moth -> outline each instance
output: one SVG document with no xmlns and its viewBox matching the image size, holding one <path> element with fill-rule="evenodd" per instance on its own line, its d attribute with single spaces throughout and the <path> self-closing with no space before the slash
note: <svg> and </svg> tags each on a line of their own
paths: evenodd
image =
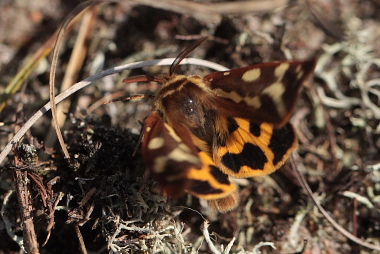
<svg viewBox="0 0 380 254">
<path fill-rule="evenodd" d="M 156 81 L 161 85 L 154 97 L 151 114 L 147 117 L 143 128 L 142 155 L 150 172 L 169 197 L 177 198 L 186 192 L 196 197 L 207 200 L 210 206 L 222 212 L 233 210 L 238 205 L 239 197 L 236 185 L 232 183 L 230 177 L 247 178 L 269 174 L 280 168 L 297 146 L 297 137 L 294 129 L 288 121 L 293 111 L 303 83 L 312 73 L 316 64 L 316 60 L 298 61 L 285 61 L 264 63 L 232 70 L 212 73 L 204 77 L 197 76 L 177 75 L 175 71 L 182 60 L 206 39 L 201 39 L 192 46 L 181 52 L 171 66 L 169 74 L 156 77 L 146 75 L 129 78 L 124 82 L 129 83 L 136 81 Z"/>
</svg>

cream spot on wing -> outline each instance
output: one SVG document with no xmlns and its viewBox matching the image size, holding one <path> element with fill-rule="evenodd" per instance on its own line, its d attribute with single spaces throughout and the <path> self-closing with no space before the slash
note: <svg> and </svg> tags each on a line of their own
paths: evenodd
<svg viewBox="0 0 380 254">
<path fill-rule="evenodd" d="M 277 66 L 274 73 L 275 75 L 278 79 L 278 80 L 282 79 L 282 78 L 287 70 L 289 69 L 290 65 L 289 63 L 282 63 L 278 66 Z"/>
<path fill-rule="evenodd" d="M 147 127 L 145 130 L 146 132 L 150 132 L 151 131 L 151 127 Z"/>
<path fill-rule="evenodd" d="M 248 105 L 257 108 L 261 107 L 261 103 L 260 96 L 248 97 L 250 96 L 243 97 L 239 95 L 236 91 L 226 92 L 220 89 L 216 89 L 214 90 L 219 96 L 230 99 L 234 102 L 237 103 L 241 103 L 239 102 L 243 101 Z"/>
<path fill-rule="evenodd" d="M 238 103 L 242 101 L 243 99 L 236 91 L 226 92 L 221 89 L 217 89 L 213 90 L 215 91 L 217 95 L 222 97 L 230 99 L 236 103 Z"/>
<path fill-rule="evenodd" d="M 152 150 L 161 148 L 161 146 L 162 148 L 165 142 L 164 138 L 158 137 L 151 139 L 148 144 L 148 149 Z"/>
<path fill-rule="evenodd" d="M 300 80 L 304 74 L 303 70 L 302 69 L 298 71 L 296 70 L 297 75 L 297 79 Z"/>
<path fill-rule="evenodd" d="M 185 177 L 181 174 L 178 174 L 174 175 L 168 176 L 165 178 L 167 182 L 172 182 L 176 181 L 180 179 L 182 179 Z"/>
<path fill-rule="evenodd" d="M 165 171 L 165 167 L 167 163 L 168 159 L 167 157 L 161 156 L 162 157 L 157 157 L 154 161 L 153 170 L 154 172 L 160 174 L 158 173 L 163 173 Z"/>
<path fill-rule="evenodd" d="M 199 158 L 195 156 L 190 153 L 190 148 L 183 144 L 180 144 L 177 148 L 172 151 L 168 156 L 168 160 L 169 159 L 179 162 L 185 161 L 191 163 L 196 164 L 199 162 Z"/>
<path fill-rule="evenodd" d="M 161 173 L 165 172 L 165 168 L 167 165 L 168 160 L 172 160 L 180 163 L 181 162 L 185 161 L 189 163 L 196 164 L 200 163 L 199 162 L 199 158 L 198 157 L 191 154 L 191 151 L 189 147 L 182 143 L 183 144 L 180 144 L 166 156 L 162 156 L 158 157 L 154 160 L 154 164 L 153 169 L 155 173 Z"/>
<path fill-rule="evenodd" d="M 185 153 L 182 155 L 186 155 L 184 157 L 188 154 L 185 154 L 186 153 L 191 153 L 191 149 L 186 145 L 183 143 L 181 143 L 181 145 L 180 143 L 176 149 L 174 149 L 172 153 L 177 150 L 182 151 Z M 177 159 L 173 157 L 173 158 L 169 156 L 171 159 L 176 160 L 177 160 Z M 197 157 L 195 156 L 194 156 L 192 157 Z M 178 151 L 177 152 L 178 154 Z M 190 155 L 192 154 L 189 154 Z"/>
<path fill-rule="evenodd" d="M 176 141 L 179 143 L 182 142 L 181 138 L 176 134 L 174 130 L 169 124 L 165 123 L 165 127 L 168 131 L 170 136 Z"/>
<path fill-rule="evenodd" d="M 265 88 L 262 92 L 262 94 L 265 94 L 269 96 L 274 102 L 276 106 L 278 114 L 281 116 L 285 116 L 286 115 L 286 111 L 284 103 L 282 98 L 283 94 L 285 91 L 285 87 L 281 82 L 277 82 Z"/>
<path fill-rule="evenodd" d="M 243 81 L 248 82 L 252 82 L 256 80 L 260 77 L 261 73 L 261 70 L 259 68 L 256 68 L 249 70 L 244 73 L 242 77 Z"/>
<path fill-rule="evenodd" d="M 260 108 L 261 106 L 261 101 L 259 96 L 254 96 L 256 97 L 245 97 L 244 100 L 248 106 L 251 106 L 256 108 Z"/>
<path fill-rule="evenodd" d="M 225 76 L 227 76 L 231 73 L 229 72 L 224 72 L 223 75 Z"/>
</svg>

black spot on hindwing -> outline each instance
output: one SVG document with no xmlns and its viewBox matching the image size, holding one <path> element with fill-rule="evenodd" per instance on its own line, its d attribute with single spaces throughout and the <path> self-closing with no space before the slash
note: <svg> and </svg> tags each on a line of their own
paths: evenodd
<svg viewBox="0 0 380 254">
<path fill-rule="evenodd" d="M 227 118 L 228 136 L 237 130 L 238 130 L 239 126 L 235 119 L 231 117 L 229 117 Z M 215 137 L 217 138 L 216 142 L 217 146 L 226 146 L 226 141 L 227 141 L 226 137 L 219 136 Z"/>
<path fill-rule="evenodd" d="M 208 181 L 194 180 L 193 179 L 191 186 L 190 191 L 196 194 L 204 195 L 213 194 L 219 194 L 223 193 L 223 190 L 219 189 L 213 188 Z"/>
<path fill-rule="evenodd" d="M 253 122 L 250 122 L 250 133 L 257 137 L 259 137 L 261 134 L 260 124 L 257 124 Z"/>
<path fill-rule="evenodd" d="M 230 184 L 230 182 L 227 175 L 220 171 L 220 169 L 214 166 L 210 166 L 211 168 L 211 173 L 219 183 L 225 184 L 228 185 Z"/>
<path fill-rule="evenodd" d="M 274 155 L 273 165 L 274 164 L 275 165 L 282 160 L 284 156 L 288 151 L 294 144 L 297 138 L 294 130 L 291 124 L 286 124 L 285 126 L 279 129 L 274 129 L 273 134 L 270 141 L 269 148 L 273 151 Z"/>
<path fill-rule="evenodd" d="M 228 130 L 230 134 L 237 130 L 239 127 L 239 126 L 234 118 L 230 117 L 227 118 L 228 122 Z"/>
<path fill-rule="evenodd" d="M 243 148 L 242 152 L 238 154 L 228 153 L 222 156 L 221 161 L 226 167 L 232 170 L 237 173 L 239 172 L 241 167 L 244 166 L 248 166 L 252 168 L 260 170 L 260 169 L 264 169 L 264 165 L 268 162 L 268 160 L 263 151 L 257 146 L 251 143 L 246 143 Z"/>
</svg>

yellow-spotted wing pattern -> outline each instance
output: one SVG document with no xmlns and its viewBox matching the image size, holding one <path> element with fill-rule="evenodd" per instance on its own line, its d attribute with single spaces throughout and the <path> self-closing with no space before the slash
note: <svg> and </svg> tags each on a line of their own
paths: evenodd
<svg viewBox="0 0 380 254">
<path fill-rule="evenodd" d="M 210 205 L 222 212 L 234 209 L 238 204 L 239 198 L 236 186 L 230 181 L 230 177 L 243 178 L 270 174 L 282 166 L 297 146 L 297 136 L 292 126 L 288 121 L 294 109 L 302 84 L 312 73 L 316 64 L 316 60 L 302 61 L 285 61 L 260 64 L 238 69 L 210 74 L 205 77 L 180 75 L 173 74 L 179 63 L 194 47 L 189 50 L 182 52 L 172 66 L 170 75 L 165 75 L 159 78 L 146 77 L 146 80 L 158 81 L 161 86 L 155 96 L 151 114 L 145 122 L 143 131 L 142 154 L 151 173 L 169 197 L 178 197 L 186 192 L 208 201 Z"/>
</svg>

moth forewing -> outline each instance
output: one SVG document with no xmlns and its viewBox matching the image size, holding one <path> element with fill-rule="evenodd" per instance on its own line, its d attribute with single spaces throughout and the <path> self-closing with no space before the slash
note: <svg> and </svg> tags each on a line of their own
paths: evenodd
<svg viewBox="0 0 380 254">
<path fill-rule="evenodd" d="M 217 72 L 207 75 L 204 79 L 205 82 L 218 96 L 217 102 L 218 110 L 227 116 L 238 117 L 249 119 L 258 123 L 267 122 L 274 124 L 276 128 L 283 126 L 289 119 L 293 110 L 303 83 L 311 74 L 315 68 L 316 60 L 309 60 L 307 61 L 285 61 L 259 64 L 229 71 Z"/>
<path fill-rule="evenodd" d="M 157 182 L 162 186 L 166 194 L 172 197 L 180 197 L 188 187 L 191 181 L 187 178 L 187 173 L 191 168 L 196 167 L 200 168 L 202 165 L 200 160 L 197 155 L 194 145 L 192 145 L 188 131 L 178 126 L 175 132 L 172 127 L 163 121 L 162 117 L 158 111 L 155 111 L 146 119 L 144 129 L 144 135 L 142 143 L 142 156 L 147 165 Z"/>
<path fill-rule="evenodd" d="M 165 193 L 171 197 L 179 197 L 186 191 L 197 197 L 205 199 L 218 199 L 227 197 L 236 190 L 236 186 L 230 181 L 228 175 L 222 173 L 211 158 L 208 152 L 196 147 L 192 139 L 192 135 L 186 126 L 180 124 L 172 126 L 164 122 L 160 113 L 155 110 L 147 119 L 145 123 L 145 128 L 142 146 L 142 154 L 151 173 L 163 188 Z"/>
</svg>

